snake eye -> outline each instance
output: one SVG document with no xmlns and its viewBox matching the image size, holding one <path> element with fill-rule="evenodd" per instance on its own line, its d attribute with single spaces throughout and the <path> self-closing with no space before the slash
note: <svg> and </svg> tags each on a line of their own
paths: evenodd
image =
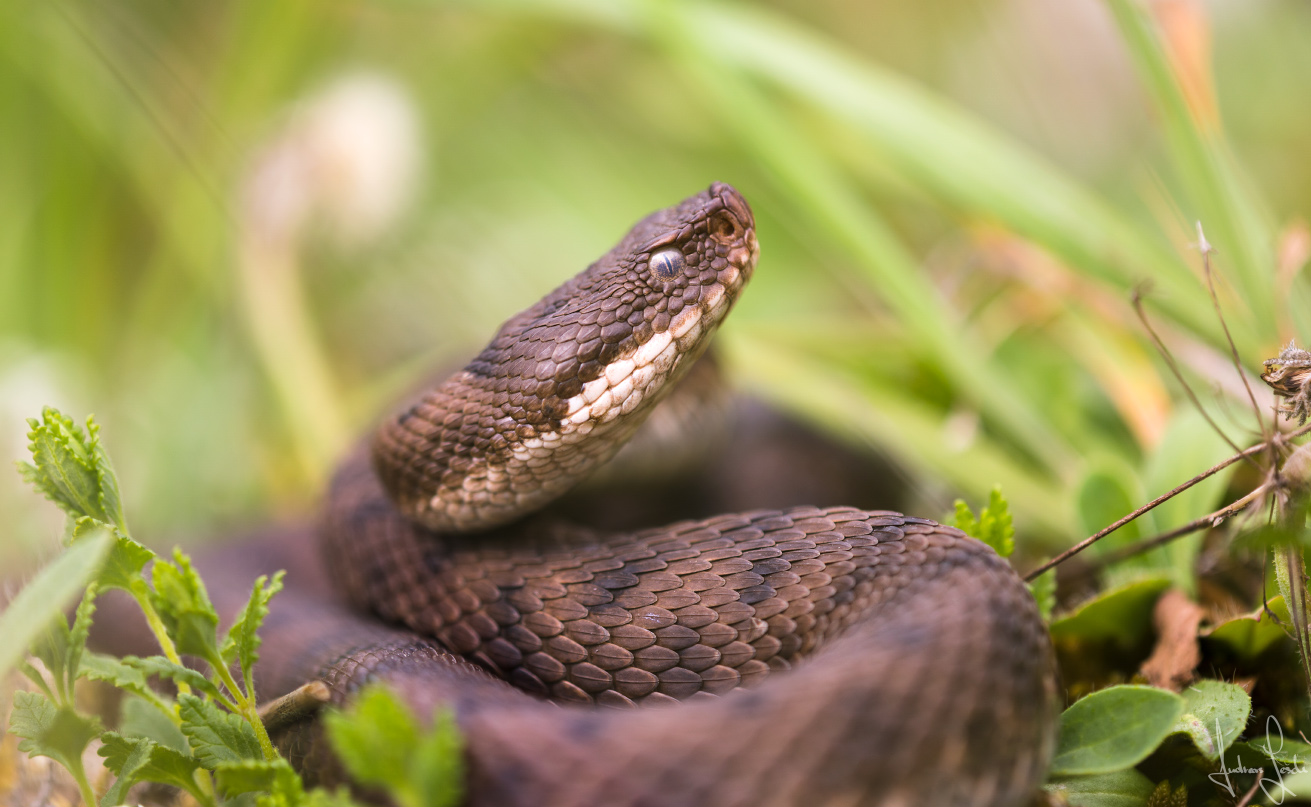
<svg viewBox="0 0 1311 807">
<path fill-rule="evenodd" d="M 685 266 L 685 260 L 683 254 L 678 249 L 666 249 L 655 253 L 649 258 L 649 268 L 656 278 L 662 281 L 670 281 L 682 272 Z"/>
</svg>

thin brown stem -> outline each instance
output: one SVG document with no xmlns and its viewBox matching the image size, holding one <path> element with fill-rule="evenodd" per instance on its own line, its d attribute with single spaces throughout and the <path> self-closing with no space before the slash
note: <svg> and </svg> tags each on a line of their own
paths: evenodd
<svg viewBox="0 0 1311 807">
<path fill-rule="evenodd" d="M 1234 807 L 1248 807 L 1251 803 L 1257 792 L 1260 788 L 1264 779 L 1265 768 L 1259 770 L 1256 781 L 1252 786 Z"/>
<path fill-rule="evenodd" d="M 1025 575 L 1025 581 L 1031 581 L 1041 574 L 1082 551 L 1089 546 L 1184 491 L 1238 461 L 1249 459 L 1253 455 L 1266 450 L 1274 442 L 1272 438 L 1235 454 L 1125 516 L 1102 530 L 1089 537 Z M 1278 439 L 1293 439 L 1311 431 L 1311 424 L 1308 424 Z"/>
<path fill-rule="evenodd" d="M 1132 296 L 1132 304 L 1142 324 L 1162 357 L 1192 404 L 1211 427 L 1234 451 L 1239 452 L 1239 448 L 1215 422 L 1203 406 L 1184 377 L 1172 355 L 1156 331 L 1152 326 L 1143 306 L 1141 294 L 1136 289 Z M 1252 463 L 1257 470 L 1261 470 L 1255 461 L 1245 455 L 1242 457 Z"/>
<path fill-rule="evenodd" d="M 1266 484 L 1262 484 L 1249 493 L 1220 509 L 1186 524 L 1116 550 L 1093 562 L 1093 566 L 1098 568 L 1113 564 L 1164 545 L 1175 539 L 1202 529 L 1213 528 L 1245 509 L 1270 487 Z"/>
<path fill-rule="evenodd" d="M 1238 350 L 1229 330 L 1216 293 L 1210 257 L 1214 249 L 1205 238 L 1200 221 L 1196 223 L 1198 238 L 1198 246 L 1202 256 L 1204 276 L 1212 303 L 1226 338 L 1235 370 L 1246 391 L 1261 431 L 1263 441 L 1268 438 L 1262 411 L 1257 402 L 1253 391 L 1243 370 Z"/>
</svg>

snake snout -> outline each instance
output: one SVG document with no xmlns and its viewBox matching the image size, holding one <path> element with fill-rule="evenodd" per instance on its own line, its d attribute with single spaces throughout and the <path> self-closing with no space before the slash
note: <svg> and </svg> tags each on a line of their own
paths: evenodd
<svg viewBox="0 0 1311 807">
<path fill-rule="evenodd" d="M 712 238 L 730 248 L 727 258 L 730 264 L 739 271 L 744 279 L 751 276 L 759 256 L 759 246 L 755 230 L 754 216 L 746 199 L 732 186 L 726 183 L 717 182 L 712 184 L 708 192 L 721 203 L 722 208 L 711 217 L 710 230 Z"/>
</svg>

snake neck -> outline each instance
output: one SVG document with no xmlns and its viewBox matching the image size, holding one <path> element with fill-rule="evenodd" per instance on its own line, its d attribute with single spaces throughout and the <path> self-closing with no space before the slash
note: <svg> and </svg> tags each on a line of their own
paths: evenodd
<svg viewBox="0 0 1311 807">
<path fill-rule="evenodd" d="M 508 523 L 548 503 L 610 459 L 703 352 L 754 270 L 758 249 L 750 207 L 730 185 L 720 184 L 642 220 L 604 257 L 504 325 L 493 340 L 471 363 L 379 429 L 373 444 L 373 465 L 395 505 L 407 516 L 430 529 L 452 532 L 479 531 Z"/>
</svg>

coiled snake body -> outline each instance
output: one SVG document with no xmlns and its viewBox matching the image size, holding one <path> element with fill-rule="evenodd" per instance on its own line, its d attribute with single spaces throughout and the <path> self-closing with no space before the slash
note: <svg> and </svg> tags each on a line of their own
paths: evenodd
<svg viewBox="0 0 1311 807">
<path fill-rule="evenodd" d="M 758 251 L 751 210 L 733 187 L 718 185 L 643 220 L 608 254 L 504 326 L 477 359 L 380 428 L 370 448 L 346 462 L 333 483 L 320 532 L 331 580 L 324 588 L 344 592 L 354 611 L 291 579 L 267 624 L 259 684 L 263 697 L 277 696 L 312 678 L 327 682 L 339 702 L 367 680 L 386 680 L 423 715 L 442 705 L 454 709 L 466 742 L 470 805 L 1005 805 L 1023 803 L 1044 773 L 1052 739 L 1056 687 L 1051 647 L 1032 599 L 1008 565 L 981 543 L 927 519 L 838 507 L 745 512 L 604 539 L 528 515 L 606 462 L 700 354 L 754 269 Z M 315 720 L 305 720 L 282 731 L 282 746 L 313 781 L 342 780 Z"/>
</svg>

